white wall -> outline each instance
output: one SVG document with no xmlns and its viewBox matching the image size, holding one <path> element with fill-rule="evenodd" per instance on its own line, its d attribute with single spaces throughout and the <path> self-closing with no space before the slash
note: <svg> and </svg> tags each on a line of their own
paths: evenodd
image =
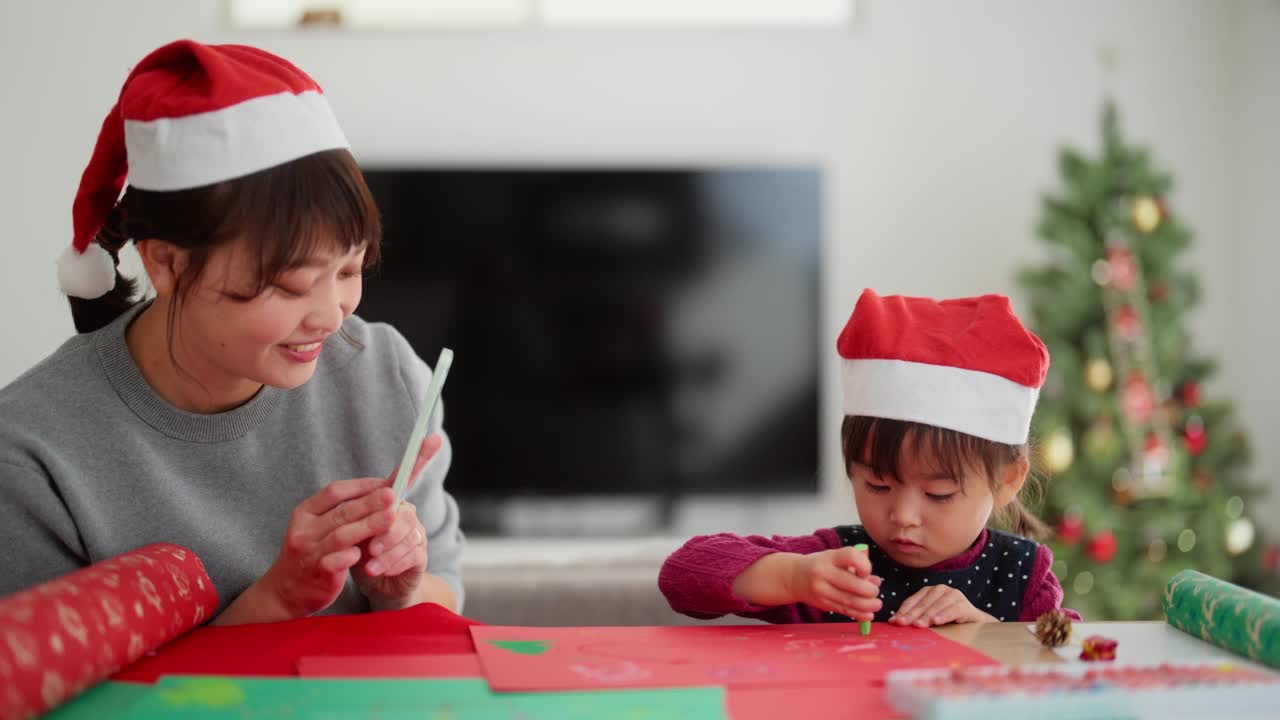
<svg viewBox="0 0 1280 720">
<path fill-rule="evenodd" d="M 1054 184 L 1054 149 L 1062 142 L 1096 148 L 1100 100 L 1109 91 L 1119 99 L 1130 134 L 1149 143 L 1179 183 L 1170 201 L 1199 234 L 1186 262 L 1200 271 L 1207 300 L 1191 320 L 1198 345 L 1223 359 L 1224 378 L 1209 388 L 1237 391 L 1260 447 L 1280 434 L 1280 412 L 1263 373 L 1280 348 L 1274 325 L 1262 334 L 1269 267 L 1256 259 L 1277 257 L 1263 200 L 1280 188 L 1273 134 L 1277 116 L 1277 4 L 1271 0 L 1247 3 L 1075 0 L 944 3 L 863 1 L 858 26 L 850 31 L 527 31 L 427 33 L 233 33 L 221 26 L 222 3 L 153 1 L 4 4 L 0 14 L 0 84 L 7 92 L 2 151 L 9 168 L 0 182 L 0 206 L 9 252 L 0 267 L 0 304 L 7 349 L 0 357 L 0 385 L 10 380 L 72 333 L 68 310 L 55 288 L 52 260 L 70 238 L 70 201 L 98 127 L 130 65 L 147 51 L 174 37 L 259 44 L 295 61 L 323 83 L 361 160 L 473 163 L 814 162 L 826 169 L 824 325 L 830 348 L 861 287 L 932 296 L 1015 290 L 1012 273 L 1044 251 L 1033 235 L 1038 193 Z M 824 477 L 831 503 L 782 523 L 803 531 L 851 512 L 838 462 L 835 358 L 826 365 Z M 1108 74 L 1097 58 L 1103 47 L 1116 51 L 1118 67 Z M 1267 448 L 1259 468 L 1277 477 L 1276 451 Z"/>
<path fill-rule="evenodd" d="M 1227 208 L 1231 223 L 1228 228 L 1236 243 L 1231 261 L 1227 324 L 1230 332 L 1223 354 L 1223 389 L 1237 399 L 1241 421 L 1250 431 L 1255 451 L 1253 474 L 1272 489 L 1264 511 L 1254 517 L 1268 518 L 1271 529 L 1280 529 L 1280 433 L 1280 390 L 1276 390 L 1277 354 L 1280 350 L 1280 324 L 1276 317 L 1276 276 L 1280 263 L 1280 217 L 1275 209 L 1280 190 L 1280 69 L 1280 1 L 1262 0 L 1233 4 L 1232 30 L 1235 52 L 1231 82 L 1232 104 L 1230 163 L 1232 171 Z"/>
</svg>

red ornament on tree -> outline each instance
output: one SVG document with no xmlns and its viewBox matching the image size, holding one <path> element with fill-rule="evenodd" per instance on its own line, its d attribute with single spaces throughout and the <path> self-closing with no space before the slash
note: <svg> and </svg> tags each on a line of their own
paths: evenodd
<svg viewBox="0 0 1280 720">
<path fill-rule="evenodd" d="M 1059 537 L 1067 546 L 1074 546 L 1083 538 L 1084 530 L 1083 522 L 1079 515 L 1067 514 L 1062 517 L 1058 524 L 1056 530 Z"/>
<path fill-rule="evenodd" d="M 1121 399 L 1122 409 L 1127 419 L 1134 423 L 1144 423 L 1151 418 L 1154 408 L 1155 401 L 1153 393 L 1149 385 L 1141 374 L 1135 371 L 1131 373 L 1125 385 Z"/>
<path fill-rule="evenodd" d="M 1136 311 L 1130 305 L 1124 305 L 1117 312 L 1113 324 L 1113 330 L 1122 340 L 1130 342 L 1137 339 L 1141 331 L 1141 324 Z"/>
<path fill-rule="evenodd" d="M 1116 536 L 1108 529 L 1094 535 L 1088 544 L 1087 551 L 1091 559 L 1100 564 L 1104 564 L 1109 562 L 1114 558 L 1117 548 Z"/>
<path fill-rule="evenodd" d="M 1201 422 L 1195 418 L 1191 418 L 1187 423 L 1183 432 L 1183 439 L 1187 450 L 1190 455 L 1195 456 L 1200 454 L 1205 450 L 1207 443 L 1207 434 Z"/>
<path fill-rule="evenodd" d="M 1188 408 L 1194 408 L 1198 406 L 1201 400 L 1201 391 L 1200 384 L 1193 379 L 1184 383 L 1181 387 L 1179 393 L 1183 405 Z"/>
<path fill-rule="evenodd" d="M 1132 254 L 1127 248 L 1120 246 L 1110 248 L 1107 252 L 1107 259 L 1109 271 L 1109 284 L 1114 290 L 1124 293 L 1132 291 L 1137 285 L 1138 276 L 1137 267 Z"/>
<path fill-rule="evenodd" d="M 1269 573 L 1275 573 L 1280 570 L 1280 545 L 1274 544 L 1269 545 L 1263 553 L 1262 562 L 1264 570 Z"/>
</svg>

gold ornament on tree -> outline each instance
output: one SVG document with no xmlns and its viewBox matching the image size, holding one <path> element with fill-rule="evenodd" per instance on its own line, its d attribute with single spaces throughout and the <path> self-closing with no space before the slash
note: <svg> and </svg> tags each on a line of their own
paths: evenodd
<svg viewBox="0 0 1280 720">
<path fill-rule="evenodd" d="M 1131 208 L 1131 216 L 1133 223 L 1138 230 L 1145 234 L 1153 232 L 1159 225 L 1163 218 L 1163 211 L 1158 201 L 1150 196 L 1140 196 L 1133 201 Z"/>
<path fill-rule="evenodd" d="M 1070 434 L 1061 430 L 1054 430 L 1048 434 L 1042 447 L 1041 458 L 1045 466 L 1050 472 L 1055 474 L 1063 472 L 1070 467 L 1074 459 L 1074 445 Z"/>
<path fill-rule="evenodd" d="M 1099 393 L 1104 392 L 1110 387 L 1113 380 L 1113 370 L 1109 361 L 1102 358 L 1094 358 L 1088 362 L 1085 372 L 1086 383 L 1091 390 Z"/>
<path fill-rule="evenodd" d="M 1040 615 L 1035 624 L 1035 635 L 1042 645 L 1049 647 L 1059 647 L 1066 644 L 1071 634 L 1072 625 L 1070 617 L 1060 609 L 1054 609 Z"/>
</svg>

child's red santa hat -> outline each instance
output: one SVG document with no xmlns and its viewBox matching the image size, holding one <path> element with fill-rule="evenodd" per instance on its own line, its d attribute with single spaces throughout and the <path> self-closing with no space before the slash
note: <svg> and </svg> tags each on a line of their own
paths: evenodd
<svg viewBox="0 0 1280 720">
<path fill-rule="evenodd" d="M 126 79 L 117 103 L 106 117 L 73 205 L 73 244 L 59 260 L 58 279 L 65 294 L 86 299 L 99 297 L 114 287 L 115 269 L 111 255 L 93 240 L 127 182 L 140 190 L 165 191 L 190 189 L 240 177 L 325 150 L 349 146 L 317 82 L 282 58 L 252 47 L 233 45 L 206 45 L 182 39 L 159 48 L 141 60 Z"/>
<path fill-rule="evenodd" d="M 864 291 L 836 344 L 842 360 L 843 405 L 845 414 L 909 421 L 950 429 L 1005 444 L 1020 444 L 1028 440 L 1031 417 L 1049 365 L 1049 354 L 1041 340 L 1023 326 L 1013 312 L 1008 298 L 998 295 L 942 300 L 897 296 L 881 297 L 869 288 Z"/>
</svg>

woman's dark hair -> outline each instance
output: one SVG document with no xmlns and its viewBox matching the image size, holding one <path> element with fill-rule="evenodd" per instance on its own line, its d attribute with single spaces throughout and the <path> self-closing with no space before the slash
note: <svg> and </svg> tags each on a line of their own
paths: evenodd
<svg viewBox="0 0 1280 720">
<path fill-rule="evenodd" d="M 381 227 L 378 211 L 355 160 L 345 148 L 318 152 L 242 177 L 192 189 L 173 191 L 151 191 L 128 187 L 95 238 L 119 263 L 119 251 L 132 239 L 159 239 L 189 251 L 189 264 L 177 284 L 170 309 L 175 311 L 202 273 L 213 250 L 243 237 L 257 253 L 256 293 L 266 289 L 279 274 L 328 244 L 343 252 L 363 246 L 365 267 L 374 267 L 380 258 Z M 117 273 L 114 289 L 97 299 L 69 298 L 76 330 L 82 333 L 102 328 L 140 301 L 136 282 Z M 170 323 L 178 313 L 170 312 Z"/>
<path fill-rule="evenodd" d="M 897 478 L 901 449 L 909 437 L 922 453 L 926 453 L 943 470 L 959 480 L 972 472 L 986 476 L 993 492 L 998 488 L 1000 472 L 1010 463 L 1024 458 L 1031 462 L 1030 443 L 1012 445 L 995 442 L 956 431 L 919 423 L 863 416 L 845 416 L 841 431 L 841 445 L 847 473 L 855 460 L 866 464 L 876 473 Z M 993 516 L 997 524 L 1014 533 L 1037 540 L 1047 536 L 1049 530 L 1016 495 L 1004 508 L 997 509 Z M 1034 472 L 1029 474 L 1020 494 L 1037 494 L 1041 488 Z"/>
</svg>

